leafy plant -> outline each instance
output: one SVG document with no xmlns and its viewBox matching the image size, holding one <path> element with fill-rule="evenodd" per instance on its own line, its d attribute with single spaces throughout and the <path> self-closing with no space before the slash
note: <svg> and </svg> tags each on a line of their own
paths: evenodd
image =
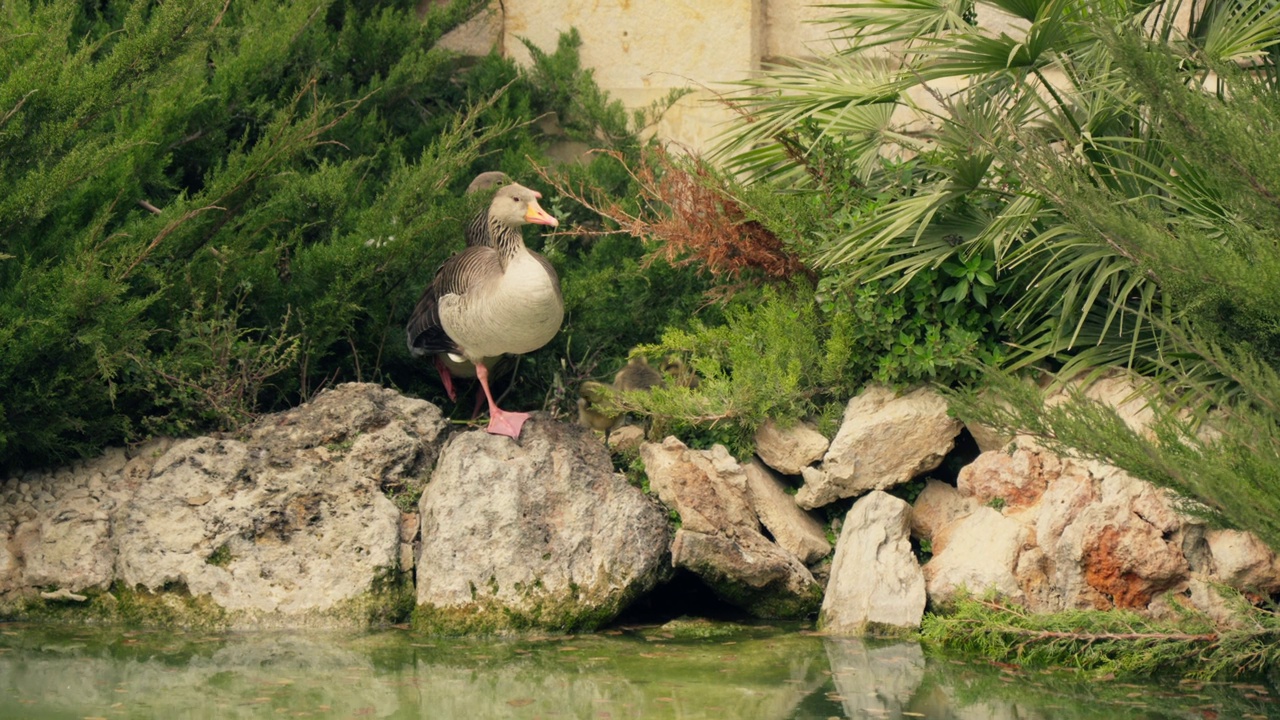
<svg viewBox="0 0 1280 720">
<path fill-rule="evenodd" d="M 439 263 L 462 245 L 461 228 L 478 208 L 461 191 L 478 171 L 500 169 L 527 184 L 539 184 L 532 168 L 550 141 L 531 121 L 553 111 L 566 131 L 626 155 L 639 151 L 626 113 L 597 88 L 579 61 L 577 35 L 569 33 L 526 72 L 500 57 L 460 58 L 435 46 L 438 39 L 486 5 L 480 0 L 435 3 L 421 16 L 409 0 L 346 4 L 324 0 L 158 3 L 139 0 L 7 4 L 0 14 L 0 367 L 0 470 L 63 461 L 153 433 L 186 433 L 233 425 L 253 413 L 295 405 L 326 385 L 351 380 L 383 382 L 424 397 L 443 397 L 430 372 L 403 349 L 403 321 Z M 697 303 L 702 287 L 691 274 L 655 268 L 648 282 L 639 243 L 589 243 L 566 237 L 544 245 L 564 278 L 588 266 L 583 278 L 566 281 L 571 316 L 565 331 L 575 357 L 653 338 L 676 306 Z M 516 402 L 537 407 L 554 381 L 566 345 L 560 341 L 525 360 L 509 384 Z M 564 173 L 626 196 L 631 180 L 612 157 L 598 156 Z M 586 215 L 572 200 L 551 196 L 547 204 L 568 217 Z M 614 289 L 607 305 L 589 295 L 591 287 Z"/>
</svg>

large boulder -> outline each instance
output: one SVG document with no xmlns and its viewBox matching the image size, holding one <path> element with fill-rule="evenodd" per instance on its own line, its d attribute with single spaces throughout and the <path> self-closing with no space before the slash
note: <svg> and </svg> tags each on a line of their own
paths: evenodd
<svg viewBox="0 0 1280 720">
<path fill-rule="evenodd" d="M 1089 608 L 1102 609 L 1112 608 L 1145 609 L 1156 595 L 1172 590 L 1185 590 L 1190 568 L 1183 551 L 1183 535 L 1195 521 L 1177 512 L 1172 495 L 1117 469 L 1097 463 L 1072 464 L 1055 485 L 1063 485 L 1063 491 L 1045 499 L 1070 498 L 1064 503 L 1044 503 L 1037 519 L 1039 541 L 1053 570 L 1050 583 L 1055 592 L 1053 609 Z M 1073 507 L 1080 507 L 1078 512 L 1069 514 Z M 1083 498 L 1093 500 L 1079 506 Z"/>
<path fill-rule="evenodd" d="M 1005 599 L 1017 602 L 1025 602 L 1025 594 L 1016 575 L 1019 558 L 1025 546 L 1034 545 L 1034 538 L 1027 527 L 989 507 L 978 507 L 971 513 L 950 524 L 933 536 L 934 557 L 922 567 L 929 596 L 935 603 L 946 603 L 955 599 L 958 593 L 966 592 L 977 595 L 994 590 Z"/>
<path fill-rule="evenodd" d="M 536 417 L 526 424 L 520 440 L 474 431 L 457 434 L 444 446 L 431 481 L 420 500 L 422 550 L 418 560 L 415 626 L 437 632 L 500 632 L 528 628 L 569 631 L 593 629 L 611 620 L 633 600 L 665 578 L 670 531 L 666 512 L 614 470 L 607 449 L 584 428 Z"/>
<path fill-rule="evenodd" d="M 847 404 L 842 425 L 824 457 L 821 468 L 803 468 L 804 485 L 797 494 L 796 501 L 803 509 L 814 509 L 843 498 L 857 496 L 872 490 L 882 490 L 905 482 L 940 465 L 943 458 L 952 448 L 962 426 L 958 421 L 948 416 L 946 401 L 931 389 L 921 388 L 902 396 L 883 386 L 870 386 Z"/>
<path fill-rule="evenodd" d="M 111 449 L 97 458 L 78 462 L 74 465 L 44 472 L 33 471 L 9 478 L 0 488 L 0 611 L 15 611 L 24 601 L 38 596 L 81 597 L 81 592 L 106 590 L 115 580 L 116 553 L 113 544 L 113 524 L 120 506 L 147 475 L 157 456 L 171 444 L 166 439 L 145 443 L 128 452 L 122 448 Z"/>
<path fill-rule="evenodd" d="M 756 616 L 770 618 L 803 617 L 818 609 L 822 590 L 800 558 L 764 536 L 750 500 L 747 473 L 722 445 L 707 451 L 692 450 L 672 436 L 661 442 L 642 445 L 641 455 L 651 487 L 663 503 L 677 512 L 682 523 L 672 544 L 672 565 L 687 569 L 700 577 L 719 598 Z"/>
<path fill-rule="evenodd" d="M 784 475 L 799 475 L 803 469 L 822 459 L 829 446 L 829 441 L 813 425 L 803 422 L 784 428 L 770 419 L 765 421 L 755 434 L 756 453 L 765 464 Z"/>
<path fill-rule="evenodd" d="M 940 532 L 953 522 L 974 512 L 980 505 L 975 499 L 962 495 L 956 487 L 933 479 L 928 479 L 912 506 L 911 523 L 912 536 L 930 541 L 933 553 L 939 550 Z"/>
<path fill-rule="evenodd" d="M 1171 493 L 1104 463 L 1055 456 L 1028 438 L 1017 438 L 1008 451 L 986 452 L 960 472 L 957 491 L 931 483 L 916 502 L 916 533 L 932 540 L 933 558 L 924 566 L 931 600 L 949 602 L 962 590 L 977 594 L 993 591 L 1036 612 L 1118 608 L 1164 613 L 1170 599 L 1185 600 L 1211 613 L 1219 613 L 1218 603 L 1205 589 L 1215 583 L 1265 595 L 1280 590 L 1280 561 L 1252 534 L 1229 530 L 1208 530 L 1201 520 L 1182 511 L 1181 502 Z"/>
<path fill-rule="evenodd" d="M 405 490 L 423 485 L 446 425 L 437 407 L 371 384 L 346 384 L 324 393 L 311 402 L 263 420 L 246 430 L 243 440 L 203 437 L 176 443 L 161 458 L 125 504 L 115 528 L 118 578 L 127 586 L 154 591 L 180 586 L 192 595 L 207 597 L 233 627 L 294 626 L 359 627 L 379 612 L 380 588 L 399 573 L 400 512 L 383 491 Z"/>
<path fill-rule="evenodd" d="M 926 599 L 925 578 L 911 548 L 909 528 L 911 508 L 906 502 L 881 491 L 873 491 L 856 502 L 845 517 L 820 613 L 819 624 L 824 631 L 833 634 L 861 634 L 878 627 L 917 628 L 922 618 Z"/>
<path fill-rule="evenodd" d="M 1213 563 L 1212 572 L 1220 582 L 1244 591 L 1269 595 L 1280 591 L 1280 562 L 1274 552 L 1252 533 L 1229 529 L 1215 529 L 1207 532 L 1205 538 Z"/>
<path fill-rule="evenodd" d="M 1000 451 L 983 453 L 971 463 L 960 470 L 957 479 L 957 487 L 961 495 L 972 498 L 979 504 L 995 503 L 1011 511 L 1027 508 L 1037 504 L 1050 483 L 1062 473 L 1062 463 L 1054 454 L 1033 449 L 1019 448 L 1010 453 Z"/>
</svg>

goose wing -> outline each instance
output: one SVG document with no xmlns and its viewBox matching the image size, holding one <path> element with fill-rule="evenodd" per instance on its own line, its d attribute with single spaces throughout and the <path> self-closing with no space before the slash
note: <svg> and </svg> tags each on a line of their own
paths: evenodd
<svg viewBox="0 0 1280 720">
<path fill-rule="evenodd" d="M 502 269 L 497 252 L 488 247 L 470 247 L 451 257 L 438 270 L 431 284 L 422 294 L 406 326 L 408 346 L 413 355 L 445 352 L 458 354 L 461 350 L 442 326 L 439 311 L 440 300 L 447 295 L 465 296 L 470 292 L 479 292 L 488 279 L 501 275 Z"/>
</svg>

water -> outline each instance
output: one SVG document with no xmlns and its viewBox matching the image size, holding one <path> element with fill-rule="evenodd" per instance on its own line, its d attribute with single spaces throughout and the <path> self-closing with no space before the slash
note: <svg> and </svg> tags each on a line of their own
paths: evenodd
<svg viewBox="0 0 1280 720">
<path fill-rule="evenodd" d="M 354 635 L 304 633 L 201 634 L 0 624 L 0 718 L 416 718 L 436 720 L 535 719 L 826 720 L 830 718 L 915 718 L 980 720 L 1214 718 L 1280 718 L 1273 687 L 1250 683 L 1129 683 L 1083 678 L 1068 671 L 1028 670 L 926 654 L 918 643 L 868 643 L 769 628 L 733 629 L 695 626 L 704 637 L 689 640 L 672 628 L 634 628 L 590 636 L 524 638 L 503 641 L 424 637 L 402 629 Z"/>
</svg>

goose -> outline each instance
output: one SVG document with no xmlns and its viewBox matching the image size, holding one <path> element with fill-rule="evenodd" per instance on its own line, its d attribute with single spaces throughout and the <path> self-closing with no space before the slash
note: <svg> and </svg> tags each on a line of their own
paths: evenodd
<svg viewBox="0 0 1280 720">
<path fill-rule="evenodd" d="M 464 358 L 446 352 L 435 354 L 434 363 L 449 400 L 456 403 L 457 393 L 453 383 L 453 378 L 476 379 L 476 367 Z M 489 220 L 489 206 L 487 205 L 474 216 L 464 230 L 465 247 L 474 247 L 478 246 L 493 247 L 493 243 L 488 226 Z M 464 194 L 469 195 L 488 192 L 499 186 L 504 186 L 512 182 L 508 175 L 501 171 L 487 171 L 479 174 L 470 182 Z M 504 356 L 497 367 L 492 366 L 488 367 L 491 377 L 499 377 L 506 374 L 510 364 Z M 483 397 L 477 394 L 472 417 L 478 415 Z"/>
<path fill-rule="evenodd" d="M 640 356 L 634 356 L 628 360 L 628 364 L 616 373 L 613 385 L 618 391 L 646 390 L 664 384 L 663 375 L 649 365 L 647 358 Z"/>
<path fill-rule="evenodd" d="M 633 356 L 616 374 L 612 383 L 604 383 L 592 381 L 583 382 L 580 387 L 577 403 L 579 425 L 589 429 L 603 431 L 607 445 L 611 431 L 623 422 L 624 415 L 608 415 L 600 409 L 600 404 L 609 399 L 613 392 L 646 390 L 665 385 L 663 375 L 648 364 L 647 358 L 640 356 Z"/>
<path fill-rule="evenodd" d="M 560 329 L 564 311 L 558 276 L 546 258 L 526 249 L 519 228 L 528 223 L 557 227 L 558 221 L 539 206 L 540 193 L 514 183 L 499 189 L 489 207 L 487 228 L 491 245 L 470 246 L 447 260 L 438 271 L 430 286 L 424 292 L 406 326 L 409 349 L 413 355 L 448 354 L 450 360 L 472 363 L 488 404 L 490 419 L 487 432 L 517 439 L 529 414 L 502 410 L 495 401 L 489 384 L 490 370 L 502 356 L 533 352 L 548 343 Z"/>
<path fill-rule="evenodd" d="M 671 378 L 677 386 L 681 386 L 696 390 L 700 385 L 700 380 L 695 371 L 686 364 L 679 356 L 672 354 L 665 358 L 661 366 L 661 370 L 664 376 Z"/>
<path fill-rule="evenodd" d="M 597 407 L 598 403 L 606 400 L 613 388 L 605 383 L 586 381 L 580 386 L 577 404 L 579 425 L 592 430 L 604 431 L 606 446 L 610 433 L 622 420 L 622 415 L 610 415 L 603 412 Z"/>
</svg>

